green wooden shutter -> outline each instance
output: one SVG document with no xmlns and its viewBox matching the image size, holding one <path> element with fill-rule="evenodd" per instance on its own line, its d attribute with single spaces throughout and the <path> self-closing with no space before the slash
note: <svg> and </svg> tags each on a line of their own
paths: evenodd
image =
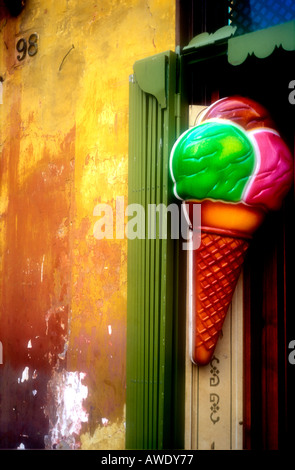
<svg viewBox="0 0 295 470">
<path fill-rule="evenodd" d="M 169 154 L 176 137 L 176 115 L 175 111 L 176 83 L 176 54 L 170 51 L 136 62 L 134 66 L 134 73 L 130 78 L 129 152 L 129 187 L 128 204 L 140 204 L 145 210 L 145 238 L 128 239 L 128 303 L 127 326 L 127 372 L 126 421 L 126 447 L 134 449 L 158 449 L 171 447 L 171 443 L 175 372 L 174 370 L 175 352 L 173 343 L 175 339 L 175 307 L 177 303 L 177 257 L 175 253 L 177 242 L 169 238 L 169 222 L 167 239 L 159 238 L 159 225 L 155 226 L 157 235 L 155 239 L 149 239 L 148 205 L 164 203 L 167 207 L 172 200 L 171 184 L 169 180 Z"/>
</svg>

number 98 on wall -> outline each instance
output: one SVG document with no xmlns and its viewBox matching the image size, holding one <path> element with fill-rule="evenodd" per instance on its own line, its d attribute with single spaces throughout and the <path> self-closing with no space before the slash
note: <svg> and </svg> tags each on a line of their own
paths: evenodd
<svg viewBox="0 0 295 470">
<path fill-rule="evenodd" d="M 23 63 L 28 59 L 33 57 L 37 54 L 38 50 L 38 44 L 39 38 L 38 33 L 34 32 L 32 33 L 24 34 L 20 37 L 19 35 L 16 39 L 15 46 L 15 51 L 16 65 L 19 65 Z"/>
</svg>

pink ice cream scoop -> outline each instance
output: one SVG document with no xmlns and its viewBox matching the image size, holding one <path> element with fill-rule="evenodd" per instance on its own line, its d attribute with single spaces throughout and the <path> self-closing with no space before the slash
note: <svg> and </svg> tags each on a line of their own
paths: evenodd
<svg viewBox="0 0 295 470">
<path fill-rule="evenodd" d="M 289 190 L 292 183 L 293 175 L 293 161 L 292 156 L 287 146 L 278 133 L 270 129 L 263 129 L 248 133 L 256 148 L 257 166 L 245 190 L 243 199 L 247 204 L 254 205 L 258 205 L 267 210 L 276 210 L 280 208 L 283 199 Z"/>
<path fill-rule="evenodd" d="M 252 130 L 255 128 L 275 128 L 275 125 L 267 110 L 262 105 L 251 99 L 239 96 L 233 96 L 229 97 L 223 98 L 215 102 L 205 110 L 201 117 L 202 122 L 212 119 L 225 119 L 243 127 L 246 131 Z"/>
</svg>

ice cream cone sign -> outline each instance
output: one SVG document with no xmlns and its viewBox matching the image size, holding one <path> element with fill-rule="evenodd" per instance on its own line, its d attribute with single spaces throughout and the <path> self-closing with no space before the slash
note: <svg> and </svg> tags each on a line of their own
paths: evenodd
<svg viewBox="0 0 295 470">
<path fill-rule="evenodd" d="M 267 111 L 259 104 L 249 99 L 237 96 L 219 100 L 206 109 L 197 125 L 183 133 L 174 144 L 170 157 L 170 172 L 173 183 L 174 196 L 184 204 L 192 225 L 193 204 L 201 204 L 201 242 L 191 254 L 191 264 L 189 284 L 192 289 L 190 315 L 190 342 L 191 360 L 198 365 L 208 364 L 212 358 L 243 264 L 246 252 L 255 230 L 259 227 L 268 211 L 279 209 L 285 196 L 291 187 L 293 176 L 293 159 L 290 151 L 277 131 L 273 122 Z"/>
</svg>

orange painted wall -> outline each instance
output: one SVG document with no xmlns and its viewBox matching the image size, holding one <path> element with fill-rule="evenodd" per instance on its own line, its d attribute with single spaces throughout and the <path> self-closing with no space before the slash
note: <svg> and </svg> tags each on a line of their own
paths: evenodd
<svg viewBox="0 0 295 470">
<path fill-rule="evenodd" d="M 0 10 L 0 75 L 3 79 L 0 109 L 0 253 L 0 340 L 3 346 L 3 362 L 0 366 L 0 447 L 109 449 L 124 448 L 124 434 L 127 267 L 127 239 L 97 240 L 92 233 L 97 218 L 92 214 L 96 205 L 104 202 L 115 208 L 116 198 L 122 195 L 127 206 L 128 173 L 128 101 L 129 77 L 135 60 L 175 47 L 175 8 L 173 0 L 127 1 L 29 0 L 19 17 L 12 18 L 1 1 Z M 15 46 L 19 38 L 29 38 L 32 33 L 38 33 L 38 53 L 19 62 Z"/>
</svg>

